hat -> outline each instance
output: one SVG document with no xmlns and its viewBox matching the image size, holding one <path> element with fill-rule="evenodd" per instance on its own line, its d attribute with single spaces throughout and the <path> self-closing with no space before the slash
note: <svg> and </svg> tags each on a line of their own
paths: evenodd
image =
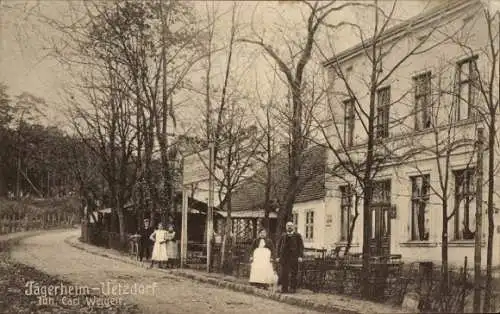
<svg viewBox="0 0 500 314">
<path fill-rule="evenodd" d="M 288 222 L 287 221 L 286 226 L 294 226 L 294 223 L 292 222 Z"/>
</svg>

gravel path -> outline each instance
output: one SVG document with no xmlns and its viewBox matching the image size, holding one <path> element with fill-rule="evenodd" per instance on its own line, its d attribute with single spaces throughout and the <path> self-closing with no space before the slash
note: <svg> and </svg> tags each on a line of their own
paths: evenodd
<svg viewBox="0 0 500 314">
<path fill-rule="evenodd" d="M 65 243 L 63 239 L 80 234 L 79 230 L 73 231 L 55 231 L 25 239 L 12 250 L 11 257 L 17 261 L 34 267 L 51 275 L 57 275 L 72 282 L 76 285 L 94 288 L 100 287 L 104 292 L 116 293 L 109 297 L 114 300 L 122 298 L 128 302 L 136 303 L 142 312 L 147 313 L 193 314 L 218 313 L 237 313 L 242 314 L 249 313 L 317 313 L 274 301 L 254 296 L 218 288 L 211 285 L 197 283 L 187 279 L 178 278 L 153 269 L 147 269 L 81 251 Z M 125 291 L 131 288 L 140 290 L 131 294 Z"/>
</svg>

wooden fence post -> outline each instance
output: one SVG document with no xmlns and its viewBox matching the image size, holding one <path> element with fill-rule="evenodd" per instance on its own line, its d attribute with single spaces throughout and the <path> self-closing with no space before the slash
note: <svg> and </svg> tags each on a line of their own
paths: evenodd
<svg viewBox="0 0 500 314">
<path fill-rule="evenodd" d="M 460 312 L 458 313 L 464 313 L 465 309 L 465 302 L 467 290 L 466 288 L 467 282 L 467 256 L 464 257 L 464 262 L 462 278 L 462 290 L 460 303 L 459 310 Z"/>
</svg>

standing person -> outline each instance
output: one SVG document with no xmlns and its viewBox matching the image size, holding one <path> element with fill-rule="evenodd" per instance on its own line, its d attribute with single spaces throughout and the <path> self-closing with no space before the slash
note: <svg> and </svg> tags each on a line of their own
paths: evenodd
<svg viewBox="0 0 500 314">
<path fill-rule="evenodd" d="M 168 260 L 166 243 L 167 239 L 167 232 L 164 227 L 162 223 L 160 222 L 157 229 L 151 234 L 150 238 L 154 243 L 153 252 L 152 250 L 151 266 L 149 267 L 153 267 L 154 263 L 157 261 L 160 267 L 164 261 L 165 262 Z"/>
<path fill-rule="evenodd" d="M 275 274 L 272 263 L 274 256 L 274 247 L 272 241 L 267 236 L 267 231 L 263 229 L 259 231 L 259 237 L 253 241 L 251 248 L 251 257 L 250 259 L 251 265 L 249 283 L 256 286 L 267 289 L 268 286 L 274 284 L 275 280 Z"/>
<path fill-rule="evenodd" d="M 155 231 L 154 230 L 150 225 L 150 222 L 147 218 L 143 220 L 143 226 L 139 229 L 137 233 L 140 235 L 139 243 L 139 258 L 142 263 L 144 258 L 144 260 L 146 260 L 150 258 L 151 258 L 151 254 L 153 245 L 153 241 L 150 238 L 151 234 Z"/>
<path fill-rule="evenodd" d="M 176 233 L 172 224 L 169 224 L 168 228 L 166 232 L 166 252 L 168 259 L 168 265 L 173 267 L 173 263 L 178 259 L 178 251 L 177 242 L 175 238 Z"/>
<path fill-rule="evenodd" d="M 295 293 L 297 287 L 298 265 L 302 261 L 304 248 L 303 241 L 301 235 L 294 231 L 294 226 L 293 222 L 286 222 L 286 232 L 279 238 L 278 246 L 277 261 L 279 262 L 281 271 L 279 280 L 282 286 L 282 292 L 286 293 L 290 292 Z M 289 284 L 291 289 L 289 290 Z"/>
</svg>

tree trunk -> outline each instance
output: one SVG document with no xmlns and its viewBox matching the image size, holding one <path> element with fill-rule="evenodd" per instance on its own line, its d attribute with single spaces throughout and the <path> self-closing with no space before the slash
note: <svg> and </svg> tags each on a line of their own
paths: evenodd
<svg viewBox="0 0 500 314">
<path fill-rule="evenodd" d="M 270 201 L 271 194 L 272 170 L 269 164 L 266 168 L 267 174 L 265 190 L 264 212 L 264 215 L 263 226 L 267 232 L 267 234 L 271 235 L 270 230 L 270 224 L 269 217 L 271 209 L 271 199 Z"/>
<path fill-rule="evenodd" d="M 495 141 L 496 130 L 495 121 L 496 117 L 494 112 L 490 116 L 491 119 L 489 127 L 488 142 L 488 195 L 487 197 L 488 201 L 487 205 L 488 227 L 487 247 L 486 268 L 486 273 L 485 294 L 484 299 L 483 312 L 490 312 L 491 299 L 492 295 L 491 291 L 492 289 L 492 269 L 494 226 L 494 206 L 493 201 L 495 173 L 494 175 Z"/>
<path fill-rule="evenodd" d="M 362 296 L 366 298 L 370 297 L 369 267 L 370 267 L 369 261 L 370 253 L 370 240 L 372 231 L 371 212 L 371 207 L 372 185 L 371 178 L 365 184 L 364 198 L 363 207 L 363 242 L 362 253 L 363 265 L 361 277 L 362 283 L 361 290 L 362 288 Z"/>
<path fill-rule="evenodd" d="M 271 236 L 270 227 L 270 217 L 269 219 L 270 211 L 270 206 L 267 202 L 264 206 L 264 211 L 265 209 L 263 223 L 263 227 L 270 236 Z"/>
<path fill-rule="evenodd" d="M 299 186 L 300 156 L 302 153 L 300 142 L 302 142 L 298 138 L 296 145 L 291 145 L 296 147 L 292 148 L 290 160 L 291 165 L 289 173 L 289 182 L 287 187 L 287 191 L 285 201 L 284 208 L 280 208 L 278 213 L 277 224 L 275 240 L 277 244 L 281 234 L 285 231 L 285 226 L 287 221 L 291 219 L 293 207 Z"/>
<path fill-rule="evenodd" d="M 123 206 L 121 203 L 119 204 L 118 205 L 117 211 L 118 215 L 118 220 L 120 239 L 120 244 L 125 245 L 126 241 L 127 242 L 125 222 L 125 218 Z"/>
<path fill-rule="evenodd" d="M 280 208 L 278 213 L 276 233 L 275 236 L 275 243 L 278 243 L 279 239 L 281 235 L 285 230 L 286 222 L 291 219 L 291 217 L 297 191 L 298 183 L 298 178 L 294 179 L 291 179 L 288 186 L 285 204 L 284 208 Z"/>
<path fill-rule="evenodd" d="M 356 213 L 351 223 L 351 226 L 349 226 L 348 235 L 347 241 L 344 253 L 344 255 L 348 254 L 352 246 L 353 236 L 357 219 L 360 216 L 358 215 L 360 214 Z"/>
<path fill-rule="evenodd" d="M 301 98 L 302 80 L 302 71 L 296 77 L 290 88 L 292 95 L 293 106 L 291 138 L 291 145 L 289 153 L 289 171 L 288 176 L 289 178 L 285 202 L 285 207 L 280 209 L 278 213 L 278 217 L 276 235 L 276 244 L 282 232 L 284 232 L 287 220 L 291 218 L 292 212 L 299 186 L 299 174 L 301 169 L 303 149 L 304 149 L 304 137 L 302 131 L 302 120 L 303 103 Z"/>
<path fill-rule="evenodd" d="M 231 195 L 232 193 L 229 189 L 226 196 L 227 204 L 227 215 L 225 225 L 225 229 L 222 243 L 221 252 L 221 265 L 223 272 L 227 274 L 231 274 L 233 269 L 232 250 L 232 221 L 231 212 L 232 208 Z"/>
<path fill-rule="evenodd" d="M 448 295 L 448 289 L 449 291 L 448 282 L 449 282 L 448 277 L 448 207 L 447 202 L 445 197 L 442 208 L 442 241 L 441 251 L 442 275 L 442 295 Z"/>
</svg>

